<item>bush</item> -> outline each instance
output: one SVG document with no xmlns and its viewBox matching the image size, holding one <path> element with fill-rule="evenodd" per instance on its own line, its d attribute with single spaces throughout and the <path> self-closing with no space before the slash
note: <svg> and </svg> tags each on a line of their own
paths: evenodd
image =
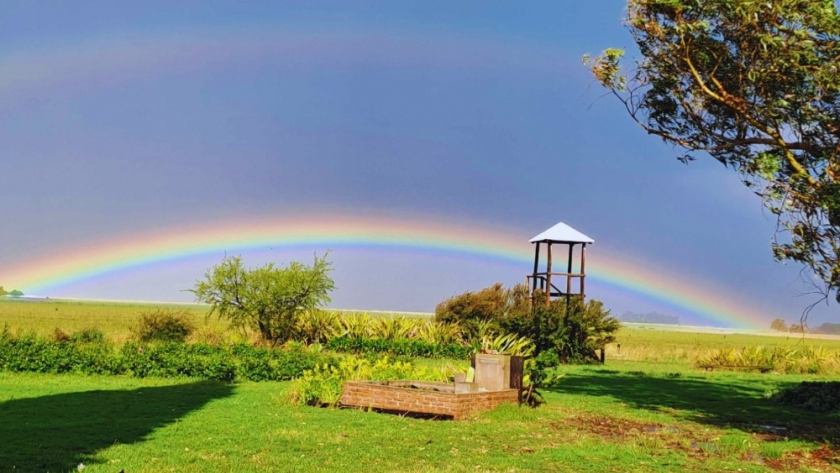
<svg viewBox="0 0 840 473">
<path fill-rule="evenodd" d="M 331 340 L 326 344 L 326 348 L 335 351 L 348 353 L 365 354 L 372 353 L 414 357 L 435 358 L 468 359 L 477 348 L 456 344 L 445 344 L 431 343 L 421 340 L 370 338 L 359 338 L 339 337 Z"/>
<path fill-rule="evenodd" d="M 782 404 L 793 406 L 817 412 L 828 412 L 840 409 L 840 382 L 804 382 L 794 387 L 783 390 L 773 396 L 773 399 Z"/>
<path fill-rule="evenodd" d="M 183 342 L 195 329 L 195 325 L 189 315 L 189 314 L 183 311 L 161 309 L 150 312 L 141 313 L 138 325 L 132 329 L 140 342 L 146 342 L 155 341 L 170 342 Z"/>
<path fill-rule="evenodd" d="M 474 343 L 486 336 L 499 335 L 502 331 L 502 324 L 509 318 L 529 311 L 530 303 L 530 295 L 526 286 L 519 284 L 508 290 L 499 283 L 476 292 L 467 292 L 450 298 L 438 304 L 435 310 L 435 322 L 447 324 L 459 324 L 465 337 L 469 342 Z"/>
<path fill-rule="evenodd" d="M 100 330 L 96 328 L 87 328 L 80 331 L 76 332 L 69 336 L 69 341 L 75 343 L 101 343 L 105 341 L 105 337 L 104 333 Z"/>
<path fill-rule="evenodd" d="M 67 333 L 60 329 L 61 328 L 56 327 L 54 330 L 53 335 L 53 340 L 57 342 L 68 342 L 70 341 L 70 337 Z"/>
<path fill-rule="evenodd" d="M 540 303 L 532 304 L 529 289 L 521 284 L 506 290 L 500 283 L 474 293 L 465 293 L 451 298 L 436 306 L 435 321 L 443 323 L 459 323 L 472 344 L 491 339 L 498 335 L 513 334 L 521 338 L 527 338 L 534 342 L 534 356 L 548 350 L 555 351 L 562 362 L 567 363 L 593 362 L 599 360 L 597 350 L 612 342 L 620 324 L 599 301 L 591 300 L 584 303 L 575 297 L 567 302 L 564 298 L 555 300 L 547 305 Z M 536 294 L 536 300 L 542 300 L 542 296 Z"/>
<path fill-rule="evenodd" d="M 720 349 L 710 350 L 697 356 L 694 360 L 694 366 L 702 368 L 745 369 L 759 369 L 763 371 L 771 371 L 790 374 L 840 374 L 840 352 L 822 347 L 746 347 L 742 349 Z"/>
<path fill-rule="evenodd" d="M 57 342 L 30 336 L 19 338 L 4 336 L 0 338 L 0 370 L 18 372 L 60 373 L 75 372 L 89 374 L 123 374 L 124 369 L 111 345 L 103 343 L 77 344 L 65 342 Z"/>
<path fill-rule="evenodd" d="M 212 380 L 231 381 L 235 379 L 245 379 L 254 381 L 277 380 L 290 380 L 319 365 L 337 365 L 336 359 L 314 348 L 305 348 L 297 345 L 276 349 L 259 348 L 244 344 L 236 344 L 228 346 L 215 346 L 203 344 L 186 344 L 174 342 L 146 343 L 128 343 L 118 351 L 110 344 L 102 342 L 73 343 L 68 341 L 58 342 L 32 336 L 15 338 L 6 331 L 0 333 L 0 371 L 54 373 L 76 372 L 90 374 L 129 374 L 136 377 L 188 377 Z"/>
</svg>

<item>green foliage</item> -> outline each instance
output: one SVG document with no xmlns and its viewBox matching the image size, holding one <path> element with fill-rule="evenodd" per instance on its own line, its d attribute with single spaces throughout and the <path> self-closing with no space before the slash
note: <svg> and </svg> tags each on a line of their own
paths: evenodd
<svg viewBox="0 0 840 473">
<path fill-rule="evenodd" d="M 69 337 L 69 341 L 75 343 L 102 343 L 105 341 L 105 337 L 104 333 L 100 330 L 92 327 L 90 328 L 83 329 L 74 333 Z"/>
<path fill-rule="evenodd" d="M 629 0 L 626 22 L 642 56 L 628 71 L 621 72 L 622 50 L 608 49 L 594 59 L 584 58 L 596 79 L 622 102 L 631 117 L 649 133 L 685 150 L 680 160 L 694 160 L 698 154 L 707 154 L 740 174 L 744 183 L 758 194 L 780 223 L 772 246 L 776 259 L 797 261 L 810 268 L 823 283 L 826 298 L 833 291 L 840 301 L 840 198 L 840 136 L 837 118 L 840 107 L 840 77 L 836 70 L 840 49 L 840 15 L 833 0 L 779 0 L 763 2 L 748 0 Z"/>
<path fill-rule="evenodd" d="M 773 399 L 779 403 L 785 405 L 793 406 L 816 412 L 828 412 L 840 409 L 840 382 L 834 381 L 829 382 L 803 382 L 793 387 L 784 389 L 773 395 Z"/>
<path fill-rule="evenodd" d="M 369 354 L 384 354 L 428 358 L 467 359 L 475 352 L 475 348 L 452 343 L 448 344 L 431 343 L 423 340 L 411 339 L 398 339 L 337 337 L 331 340 L 325 345 L 327 349 L 346 353 Z"/>
<path fill-rule="evenodd" d="M 294 261 L 284 268 L 278 268 L 272 263 L 253 269 L 246 269 L 243 265 L 241 256 L 224 258 L 222 263 L 210 269 L 205 275 L 205 279 L 197 282 L 193 291 L 197 301 L 212 305 L 211 313 L 230 321 L 234 326 L 253 329 L 259 332 L 264 339 L 272 343 L 283 342 L 292 339 L 302 314 L 308 313 L 330 301 L 329 294 L 334 288 L 333 280 L 328 276 L 332 266 L 325 257 L 315 257 L 313 265 L 309 266 Z"/>
<path fill-rule="evenodd" d="M 755 369 L 780 373 L 795 374 L 840 374 L 840 351 L 827 349 L 822 347 L 767 347 L 758 346 L 736 349 L 732 348 L 711 350 L 696 357 L 694 361 L 695 366 L 702 368 L 741 369 Z"/>
<path fill-rule="evenodd" d="M 112 346 L 106 343 L 78 343 L 58 342 L 29 336 L 17 338 L 5 333 L 0 336 L 0 371 L 52 373 L 67 373 L 72 372 L 88 374 L 120 374 L 124 373 L 124 367 L 118 358 Z"/>
<path fill-rule="evenodd" d="M 152 377 L 172 378 L 185 377 L 211 380 L 232 381 L 236 376 L 236 365 L 233 357 L 229 351 L 206 345 L 192 344 L 174 343 L 144 344 L 126 343 L 121 350 L 121 356 L 126 368 L 133 376 L 141 378 Z"/>
<path fill-rule="evenodd" d="M 503 327 L 507 331 L 531 339 L 534 343 L 536 356 L 545 351 L 555 351 L 563 363 L 581 363 L 594 362 L 600 360 L 597 351 L 615 340 L 614 335 L 621 325 L 604 307 L 600 301 L 592 300 L 582 303 L 576 297 L 568 301 L 563 297 L 552 301 L 548 304 L 536 303 L 531 311 L 517 313 L 515 317 L 511 317 L 506 320 Z M 542 300 L 538 295 L 535 300 Z"/>
<path fill-rule="evenodd" d="M 777 318 L 771 322 L 770 328 L 773 330 L 779 331 L 786 332 L 788 331 L 788 327 L 786 323 L 783 319 Z"/>
<path fill-rule="evenodd" d="M 135 335 L 137 339 L 143 342 L 157 341 L 170 342 L 184 342 L 189 335 L 193 333 L 196 327 L 188 313 L 181 311 L 169 309 L 158 309 L 158 310 L 141 313 L 140 317 L 134 330 Z"/>
<path fill-rule="evenodd" d="M 576 297 L 568 301 L 564 298 L 555 300 L 547 305 L 540 303 L 532 304 L 528 288 L 520 284 L 506 290 L 500 283 L 476 292 L 468 292 L 448 299 L 437 306 L 434 320 L 443 323 L 460 323 L 463 331 L 472 334 L 466 338 L 477 344 L 498 340 L 510 335 L 533 342 L 533 350 L 535 355 L 547 350 L 555 350 L 563 362 L 591 362 L 599 359 L 596 351 L 614 340 L 614 334 L 620 326 L 599 301 L 590 300 L 583 305 Z M 535 301 L 544 300 L 540 294 L 535 294 Z"/>
<path fill-rule="evenodd" d="M 530 296 L 526 286 L 519 284 L 510 289 L 504 288 L 502 284 L 498 283 L 476 292 L 468 292 L 454 296 L 438 304 L 435 310 L 435 321 L 447 324 L 456 324 L 460 326 L 465 339 L 471 342 L 479 342 L 483 337 L 501 334 L 504 321 L 521 313 L 528 312 L 530 304 Z"/>
<path fill-rule="evenodd" d="M 447 367 L 439 368 L 419 367 L 405 361 L 396 361 L 386 357 L 373 361 L 364 358 L 346 357 L 335 366 L 320 365 L 311 370 L 306 371 L 303 376 L 293 382 L 289 395 L 290 401 L 297 404 L 307 404 L 321 406 L 337 406 L 342 393 L 342 386 L 345 381 L 406 380 L 420 380 L 446 382 L 452 374 L 452 369 Z"/>
<path fill-rule="evenodd" d="M 295 338 L 309 344 L 316 343 L 325 343 L 337 334 L 341 332 L 340 318 L 337 312 L 325 310 L 313 310 L 302 315 L 298 320 L 295 330 Z"/>
<path fill-rule="evenodd" d="M 192 378 L 227 381 L 242 379 L 254 381 L 275 381 L 292 379 L 319 364 L 334 364 L 333 357 L 320 352 L 317 348 L 307 348 L 296 345 L 275 349 L 259 348 L 243 344 L 220 346 L 171 342 L 159 343 L 128 343 L 118 350 L 89 333 L 84 337 L 67 337 L 60 341 L 38 338 L 33 336 L 13 337 L 5 330 L 0 336 L 0 371 L 52 373 L 129 374 L 135 377 Z"/>
<path fill-rule="evenodd" d="M 0 286 L 0 297 L 4 296 L 19 297 L 23 296 L 24 294 L 22 291 L 18 290 L 14 290 L 8 291 L 3 288 L 3 286 Z"/>
<path fill-rule="evenodd" d="M 504 354 L 526 357 L 530 356 L 534 351 L 534 344 L 531 339 L 513 334 L 507 334 L 494 337 L 483 337 L 481 341 L 481 353 Z"/>
</svg>

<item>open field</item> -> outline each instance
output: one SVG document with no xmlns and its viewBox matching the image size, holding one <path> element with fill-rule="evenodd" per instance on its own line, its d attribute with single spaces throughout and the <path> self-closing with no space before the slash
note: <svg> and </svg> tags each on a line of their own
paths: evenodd
<svg viewBox="0 0 840 473">
<path fill-rule="evenodd" d="M 830 380 L 828 376 L 745 372 L 703 371 L 691 367 L 691 356 L 702 351 L 760 346 L 821 346 L 831 350 L 840 349 L 840 341 L 714 331 L 670 331 L 629 324 L 618 333 L 618 342 L 609 346 L 605 366 L 564 366 L 560 383 L 544 392 L 548 403 L 536 409 L 507 405 L 463 422 L 416 419 L 378 413 L 293 405 L 287 401 L 288 382 L 206 382 L 189 379 L 139 379 L 126 376 L 62 375 L 0 372 L 0 471 L 72 471 L 83 463 L 85 472 L 367 471 L 546 471 L 617 472 L 726 471 L 837 471 L 840 462 L 840 415 L 811 412 L 777 404 L 769 395 L 803 380 Z M 140 313 L 165 307 L 157 304 L 56 301 L 39 302 L 0 301 L 0 326 L 8 324 L 14 332 L 49 336 L 56 327 L 68 332 L 96 326 L 117 344 L 131 339 L 130 328 Z M 184 310 L 207 329 L 226 331 L 226 327 L 214 319 L 205 321 L 206 306 L 180 304 L 169 307 Z M 417 365 L 433 366 L 453 360 L 415 359 Z"/>
</svg>

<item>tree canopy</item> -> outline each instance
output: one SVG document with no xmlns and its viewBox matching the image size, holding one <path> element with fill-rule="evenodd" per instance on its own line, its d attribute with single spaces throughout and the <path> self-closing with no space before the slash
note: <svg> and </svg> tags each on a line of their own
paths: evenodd
<svg viewBox="0 0 840 473">
<path fill-rule="evenodd" d="M 198 302 L 211 304 L 211 314 L 216 313 L 220 318 L 228 319 L 235 327 L 256 329 L 264 339 L 273 343 L 285 341 L 291 337 L 295 325 L 302 314 L 330 301 L 329 293 L 334 289 L 334 281 L 328 276 L 332 266 L 325 257 L 315 257 L 313 265 L 309 266 L 294 261 L 282 269 L 271 263 L 252 269 L 245 268 L 240 256 L 224 258 L 222 262 L 208 270 L 204 280 L 198 281 L 193 291 Z"/>
<path fill-rule="evenodd" d="M 622 70 L 623 49 L 608 49 L 594 59 L 585 58 L 597 80 L 624 104 L 631 118 L 648 132 L 681 149 L 680 159 L 690 161 L 705 153 L 740 174 L 741 180 L 761 197 L 766 207 L 777 216 L 777 230 L 772 243 L 775 258 L 800 262 L 813 271 L 815 286 L 825 298 L 833 292 L 840 302 L 840 166 L 840 16 L 833 0 L 629 0 L 626 23 L 642 56 L 626 69 Z"/>
</svg>

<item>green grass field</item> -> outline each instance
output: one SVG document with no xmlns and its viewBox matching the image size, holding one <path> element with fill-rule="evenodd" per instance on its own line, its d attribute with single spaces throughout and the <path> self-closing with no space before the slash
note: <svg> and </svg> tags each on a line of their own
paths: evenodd
<svg viewBox="0 0 840 473">
<path fill-rule="evenodd" d="M 837 341 L 765 336 L 667 332 L 624 328 L 603 366 L 568 366 L 558 385 L 544 394 L 548 403 L 537 409 L 507 405 L 463 422 L 415 419 L 363 411 L 306 407 L 286 402 L 287 382 L 226 383 L 72 375 L 17 374 L 0 372 L 0 471 L 43 472 L 75 471 L 81 463 L 85 472 L 377 471 L 547 471 L 616 472 L 729 471 L 836 471 L 840 453 L 830 446 L 840 443 L 840 415 L 814 413 L 777 404 L 768 397 L 774 391 L 803 380 L 828 380 L 823 376 L 712 372 L 693 369 L 687 357 L 675 355 L 701 347 L 719 348 L 797 343 L 837 347 Z M 50 334 L 57 327 L 70 332 L 95 325 L 115 341 L 126 340 L 139 313 L 159 306 L 54 301 L 31 303 L 0 301 L 0 322 L 17 331 Z M 203 324 L 206 307 L 177 306 L 188 310 Z M 441 361 L 417 360 L 424 365 Z"/>
</svg>

